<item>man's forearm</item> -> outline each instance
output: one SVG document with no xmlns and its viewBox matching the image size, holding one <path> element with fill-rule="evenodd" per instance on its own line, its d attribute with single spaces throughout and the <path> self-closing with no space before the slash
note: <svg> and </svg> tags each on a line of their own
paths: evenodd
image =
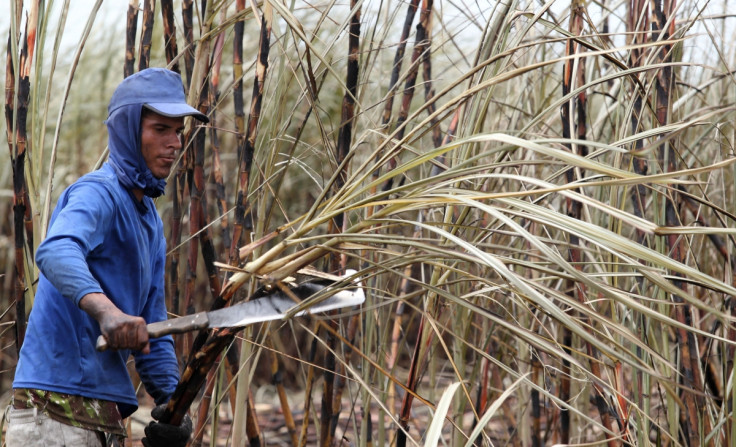
<svg viewBox="0 0 736 447">
<path fill-rule="evenodd" d="M 99 322 L 103 315 L 110 312 L 121 312 L 104 293 L 90 293 L 83 296 L 79 302 L 79 307 L 92 317 Z"/>
</svg>

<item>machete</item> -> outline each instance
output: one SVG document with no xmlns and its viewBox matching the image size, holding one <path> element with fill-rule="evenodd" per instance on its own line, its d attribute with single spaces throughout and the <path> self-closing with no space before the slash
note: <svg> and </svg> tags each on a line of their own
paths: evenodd
<svg viewBox="0 0 736 447">
<path fill-rule="evenodd" d="M 286 318 L 292 310 L 301 305 L 278 289 L 267 295 L 228 307 L 212 311 L 208 311 L 148 324 L 147 331 L 150 338 L 157 338 L 165 335 L 181 333 L 208 328 L 240 328 L 251 324 L 282 319 Z M 350 289 L 344 289 L 308 307 L 293 314 L 293 316 L 298 316 L 359 305 L 363 303 L 365 298 L 363 289 L 359 285 Z M 311 282 L 307 282 L 291 289 L 292 294 L 302 300 L 319 293 L 328 285 Z M 107 341 L 101 334 L 97 340 L 96 347 L 99 352 L 108 349 Z"/>
</svg>

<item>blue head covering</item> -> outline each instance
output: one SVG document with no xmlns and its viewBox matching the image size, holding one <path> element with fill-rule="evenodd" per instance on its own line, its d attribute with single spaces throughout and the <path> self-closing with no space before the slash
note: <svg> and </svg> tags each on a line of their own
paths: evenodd
<svg viewBox="0 0 736 447">
<path fill-rule="evenodd" d="M 208 117 L 187 104 L 180 75 L 172 71 L 161 68 L 151 68 L 143 70 L 124 79 L 114 92 L 108 107 L 108 118 L 105 122 L 108 128 L 109 162 L 116 172 L 121 183 L 128 189 L 141 189 L 146 196 L 157 197 L 164 193 L 166 181 L 153 176 L 145 161 L 141 152 L 141 109 L 145 107 L 163 116 L 174 117 L 192 116 L 204 122 L 208 122 Z"/>
</svg>

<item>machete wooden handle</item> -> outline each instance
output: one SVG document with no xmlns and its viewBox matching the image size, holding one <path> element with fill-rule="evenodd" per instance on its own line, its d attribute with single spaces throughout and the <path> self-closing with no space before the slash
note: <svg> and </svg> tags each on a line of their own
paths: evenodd
<svg viewBox="0 0 736 447">
<path fill-rule="evenodd" d="M 170 334 L 183 333 L 201 329 L 207 328 L 209 324 L 209 320 L 206 312 L 200 312 L 192 315 L 171 319 L 153 323 L 147 325 L 147 331 L 150 338 L 158 338 Z M 96 347 L 97 351 L 106 351 L 109 347 L 106 338 L 101 335 L 97 338 Z"/>
</svg>

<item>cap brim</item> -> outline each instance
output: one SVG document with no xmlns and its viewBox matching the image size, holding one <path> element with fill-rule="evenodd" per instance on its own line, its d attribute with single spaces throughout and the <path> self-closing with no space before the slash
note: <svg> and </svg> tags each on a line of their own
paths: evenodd
<svg viewBox="0 0 736 447">
<path fill-rule="evenodd" d="M 177 103 L 147 103 L 143 105 L 154 112 L 167 117 L 178 117 L 191 116 L 205 123 L 209 123 L 209 118 L 194 108 L 187 104 Z"/>
</svg>

